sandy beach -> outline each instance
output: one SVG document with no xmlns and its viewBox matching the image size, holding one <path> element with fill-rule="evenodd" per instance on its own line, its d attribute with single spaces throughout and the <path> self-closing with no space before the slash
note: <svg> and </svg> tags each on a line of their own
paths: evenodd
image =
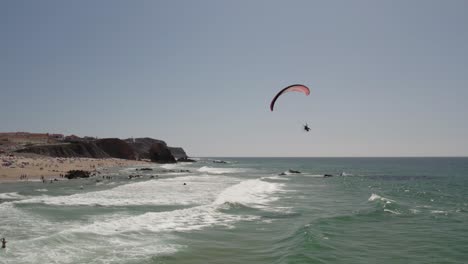
<svg viewBox="0 0 468 264">
<path fill-rule="evenodd" d="M 32 154 L 19 154 L 10 155 L 2 154 L 0 157 L 0 182 L 6 182 L 24 180 L 39 180 L 42 176 L 46 179 L 53 179 L 65 174 L 70 170 L 79 170 L 94 171 L 102 168 L 111 167 L 122 167 L 136 165 L 143 165 L 152 164 L 151 162 L 119 159 L 113 158 L 102 159 L 84 158 L 60 158 L 50 157 Z"/>
</svg>

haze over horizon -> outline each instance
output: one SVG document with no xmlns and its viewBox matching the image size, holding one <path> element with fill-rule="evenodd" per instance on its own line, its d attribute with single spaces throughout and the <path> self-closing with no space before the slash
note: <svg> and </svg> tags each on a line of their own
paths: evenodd
<svg viewBox="0 0 468 264">
<path fill-rule="evenodd" d="M 169 145 L 183 147 L 190 156 L 362 157 L 377 156 L 468 156 L 468 88 L 468 21 L 466 1 L 340 1 L 330 2 L 308 1 L 146 1 L 0 1 L 0 58 L 0 132 L 19 131 L 60 133 L 102 137 L 151 137 L 166 141 Z M 280 89 L 293 83 L 303 83 L 311 89 L 310 97 L 296 92 L 279 98 L 274 113 L 269 110 L 269 102 Z M 307 122 L 312 129 L 308 134 L 300 129 Z"/>
</svg>

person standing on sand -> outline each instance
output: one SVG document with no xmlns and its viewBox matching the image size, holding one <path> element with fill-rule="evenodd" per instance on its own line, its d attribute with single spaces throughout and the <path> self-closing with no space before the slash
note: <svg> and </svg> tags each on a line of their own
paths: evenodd
<svg viewBox="0 0 468 264">
<path fill-rule="evenodd" d="M 6 244 L 7 242 L 4 237 L 3 239 L 2 237 L 1 241 L 2 245 L 1 248 L 6 248 Z"/>
</svg>

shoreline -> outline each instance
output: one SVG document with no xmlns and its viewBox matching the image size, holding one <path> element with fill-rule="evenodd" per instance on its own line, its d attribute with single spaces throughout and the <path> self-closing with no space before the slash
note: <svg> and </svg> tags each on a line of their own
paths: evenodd
<svg viewBox="0 0 468 264">
<path fill-rule="evenodd" d="M 33 154 L 15 154 L 11 155 L 5 154 L 0 154 L 0 183 L 11 182 L 32 181 L 40 181 L 42 176 L 46 180 L 52 180 L 55 178 L 61 178 L 60 175 L 64 175 L 71 170 L 81 170 L 93 172 L 103 168 L 114 167 L 125 167 L 137 165 L 142 165 L 155 164 L 152 162 L 120 159 L 114 158 L 97 159 L 91 158 L 83 158 L 79 157 L 73 158 L 68 158 L 52 157 Z"/>
</svg>

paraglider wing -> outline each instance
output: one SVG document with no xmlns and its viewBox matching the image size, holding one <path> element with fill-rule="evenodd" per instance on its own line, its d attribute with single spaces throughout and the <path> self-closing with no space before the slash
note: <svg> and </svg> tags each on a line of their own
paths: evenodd
<svg viewBox="0 0 468 264">
<path fill-rule="evenodd" d="M 305 94 L 305 95 L 309 95 L 310 93 L 310 92 L 309 88 L 303 85 L 299 84 L 295 84 L 284 88 L 277 94 L 276 95 L 271 102 L 270 106 L 270 110 L 273 111 L 276 100 L 283 94 L 289 92 L 301 92 Z"/>
</svg>

